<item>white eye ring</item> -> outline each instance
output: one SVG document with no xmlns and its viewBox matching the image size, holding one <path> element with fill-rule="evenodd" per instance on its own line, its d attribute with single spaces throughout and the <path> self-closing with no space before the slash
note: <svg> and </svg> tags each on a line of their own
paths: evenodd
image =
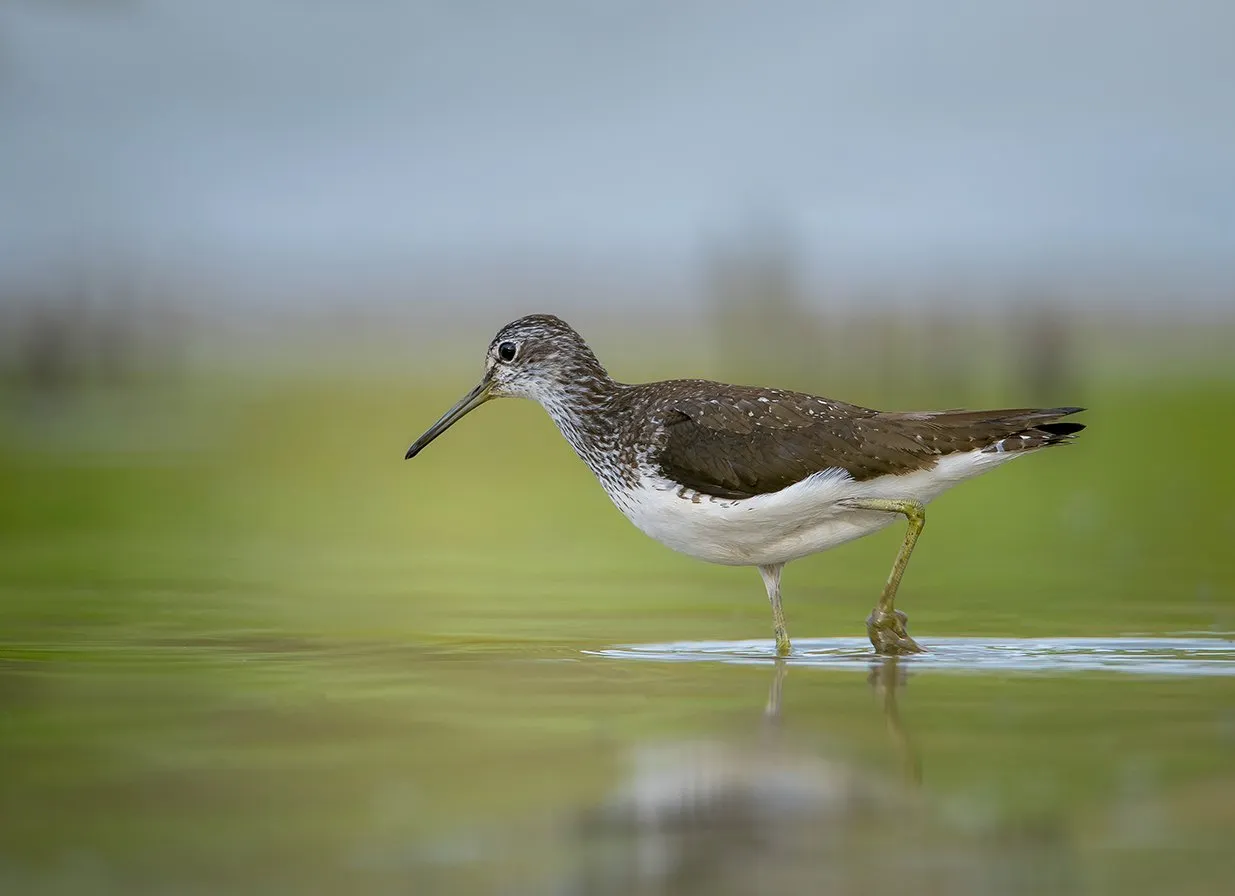
<svg viewBox="0 0 1235 896">
<path fill-rule="evenodd" d="M 497 353 L 499 359 L 505 362 L 513 361 L 517 355 L 518 349 L 517 344 L 511 341 L 504 341 L 498 346 Z"/>
</svg>

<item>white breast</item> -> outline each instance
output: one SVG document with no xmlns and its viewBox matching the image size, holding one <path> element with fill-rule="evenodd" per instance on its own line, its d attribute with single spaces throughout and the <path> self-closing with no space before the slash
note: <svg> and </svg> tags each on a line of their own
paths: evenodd
<svg viewBox="0 0 1235 896">
<path fill-rule="evenodd" d="M 973 451 L 942 458 L 930 469 L 858 482 L 843 471 L 834 469 L 817 473 L 780 491 L 739 500 L 718 498 L 685 489 L 656 475 L 644 475 L 634 489 L 607 490 L 617 506 L 641 531 L 672 549 L 709 562 L 728 565 L 762 565 L 783 563 L 831 548 L 904 520 L 899 514 L 853 510 L 839 502 L 857 497 L 929 501 L 955 484 L 1029 452 L 989 453 Z"/>
</svg>

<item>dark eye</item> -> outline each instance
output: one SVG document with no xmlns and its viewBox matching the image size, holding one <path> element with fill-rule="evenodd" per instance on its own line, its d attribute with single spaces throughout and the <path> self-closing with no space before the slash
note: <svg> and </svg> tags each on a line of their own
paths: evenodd
<svg viewBox="0 0 1235 896">
<path fill-rule="evenodd" d="M 508 341 L 504 341 L 498 347 L 498 355 L 501 360 L 507 362 L 511 361 L 515 358 L 517 351 L 517 346 L 514 342 Z"/>
</svg>

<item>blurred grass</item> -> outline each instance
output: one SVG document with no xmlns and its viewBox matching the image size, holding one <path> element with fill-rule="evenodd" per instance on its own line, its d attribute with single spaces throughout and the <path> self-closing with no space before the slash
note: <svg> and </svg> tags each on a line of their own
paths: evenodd
<svg viewBox="0 0 1235 896">
<path fill-rule="evenodd" d="M 0 882 L 16 892 L 159 892 L 190 880 L 207 889 L 277 879 L 289 889 L 342 890 L 353 885 L 359 856 L 377 855 L 400 881 L 421 845 L 484 820 L 522 825 L 529 816 L 601 800 L 634 744 L 756 727 L 771 676 L 766 669 L 619 663 L 582 657 L 580 650 L 624 642 L 767 637 L 770 613 L 754 571 L 709 566 L 656 545 L 622 519 L 537 406 L 503 401 L 481 408 L 413 462 L 401 460 L 407 444 L 471 384 L 465 375 L 421 386 L 386 378 L 323 375 L 218 377 L 45 397 L 5 393 L 0 458 L 0 763 L 12 773 L 0 784 Z M 1235 385 L 1222 377 L 1166 378 L 1086 383 L 1088 429 L 1073 447 L 1041 453 L 959 487 L 935 503 L 901 595 L 917 635 L 1069 636 L 1235 629 L 1235 579 L 1228 560 L 1235 515 L 1228 447 L 1235 432 Z M 901 711 L 945 816 L 1042 821 L 1076 844 L 1099 891 L 1208 892 L 1235 824 L 1229 808 L 1232 727 L 1229 680 L 1122 682 L 1107 676 L 1022 679 L 927 677 L 913 679 Z M 858 635 L 901 538 L 891 530 L 791 566 L 785 582 L 790 631 L 797 636 Z M 901 766 L 863 675 L 799 673 L 786 684 L 785 716 L 809 748 L 885 774 Z M 1147 842 L 1125 832 L 1125 817 L 1150 812 L 1162 822 Z M 880 397 L 837 393 L 876 405 Z"/>
<path fill-rule="evenodd" d="M 402 450 L 468 383 L 418 391 L 389 381 L 271 378 L 122 393 L 88 392 L 57 406 L 24 410 L 9 397 L 10 430 L 0 456 L 0 618 L 9 637 L 37 636 L 50 620 L 72 618 L 76 636 L 113 624 L 165 635 L 234 628 L 306 636 L 318 633 L 541 642 L 585 647 L 619 641 L 763 637 L 770 623 L 758 577 L 748 570 L 714 567 L 668 552 L 622 519 L 540 410 L 530 403 L 497 402 L 474 414 L 413 462 L 402 461 Z M 1235 533 L 1235 486 L 1227 472 L 1235 422 L 1235 386 L 1201 381 L 1121 388 L 1118 383 L 1090 384 L 1086 431 L 1074 446 L 1027 458 L 948 493 L 934 504 L 902 593 L 918 634 L 1088 635 L 1235 628 L 1235 576 L 1226 558 Z M 858 634 L 900 540 L 898 528 L 790 566 L 785 587 L 791 634 Z"/>
</svg>

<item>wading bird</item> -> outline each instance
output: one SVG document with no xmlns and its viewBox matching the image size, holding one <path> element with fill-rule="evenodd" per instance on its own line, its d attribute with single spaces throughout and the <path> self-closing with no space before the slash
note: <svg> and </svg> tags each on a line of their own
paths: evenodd
<svg viewBox="0 0 1235 896">
<path fill-rule="evenodd" d="M 670 548 L 708 562 L 759 568 L 772 608 L 776 651 L 781 656 L 792 652 L 781 602 L 780 577 L 786 563 L 881 530 L 903 515 L 909 528 L 877 605 L 867 619 L 867 632 L 877 653 L 895 655 L 921 651 L 905 629 L 906 615 L 893 606 L 897 589 L 925 519 L 925 505 L 950 487 L 1035 450 L 1068 442 L 1084 425 L 1059 419 L 1083 409 L 1072 407 L 980 411 L 882 412 L 799 392 L 690 379 L 626 385 L 611 378 L 582 337 L 561 319 L 550 315 L 529 315 L 505 325 L 489 343 L 481 382 L 410 446 L 405 457 L 412 458 L 459 419 L 489 399 L 520 396 L 540 403 L 619 509 L 640 530 Z"/>
</svg>

